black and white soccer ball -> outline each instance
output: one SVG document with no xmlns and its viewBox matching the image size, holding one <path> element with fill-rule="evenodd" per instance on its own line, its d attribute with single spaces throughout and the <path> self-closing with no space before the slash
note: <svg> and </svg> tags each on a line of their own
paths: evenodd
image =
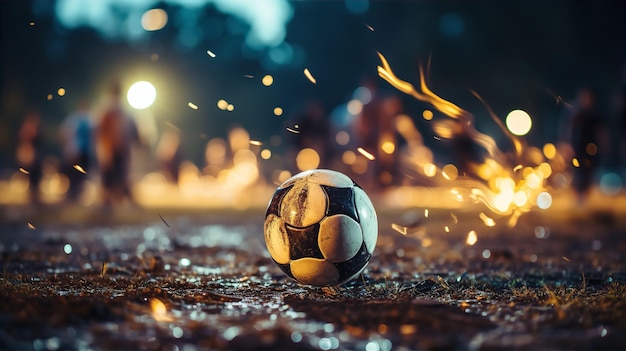
<svg viewBox="0 0 626 351">
<path fill-rule="evenodd" d="M 273 260 L 287 275 L 303 284 L 319 286 L 334 286 L 342 284 L 358 276 L 366 267 L 376 246 L 378 231 L 377 216 L 373 205 L 366 193 L 347 176 L 339 172 L 330 170 L 316 169 L 302 172 L 290 178 L 278 187 L 268 206 L 264 224 L 264 237 L 269 252 Z"/>
</svg>

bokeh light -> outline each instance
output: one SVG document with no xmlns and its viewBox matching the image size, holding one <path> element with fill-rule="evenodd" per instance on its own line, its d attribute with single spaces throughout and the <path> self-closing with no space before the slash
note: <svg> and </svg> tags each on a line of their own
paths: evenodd
<svg viewBox="0 0 626 351">
<path fill-rule="evenodd" d="M 506 125 L 510 132 L 516 135 L 521 136 L 525 135 L 530 131 L 532 124 L 532 120 L 529 114 L 522 110 L 513 110 L 507 115 L 506 120 Z"/>
<path fill-rule="evenodd" d="M 546 143 L 543 147 L 543 152 L 546 158 L 550 160 L 554 159 L 556 155 L 556 147 L 554 144 L 550 143 Z"/>
<path fill-rule="evenodd" d="M 154 86 L 149 82 L 145 81 L 139 81 L 132 84 L 127 93 L 127 98 L 128 102 L 133 108 L 138 109 L 144 109 L 150 107 L 154 102 L 156 98 L 156 90 Z"/>
<path fill-rule="evenodd" d="M 422 117 L 426 120 L 432 120 L 434 116 L 433 112 L 429 110 L 424 110 L 422 114 Z"/>
<path fill-rule="evenodd" d="M 299 170 L 302 171 L 308 170 L 315 169 L 319 166 L 320 162 L 320 158 L 318 153 L 314 149 L 310 148 L 304 148 L 297 154 L 296 159 L 296 164 Z"/>
<path fill-rule="evenodd" d="M 275 107 L 273 111 L 274 115 L 277 116 L 281 116 L 283 113 L 283 109 L 280 107 Z"/>
<path fill-rule="evenodd" d="M 270 75 L 265 75 L 262 79 L 262 83 L 263 85 L 268 87 L 272 85 L 274 81 L 273 77 Z"/>
<path fill-rule="evenodd" d="M 166 12 L 162 9 L 152 9 L 147 11 L 142 15 L 141 22 L 143 29 L 147 31 L 156 31 L 164 28 L 168 21 L 168 16 Z"/>
<path fill-rule="evenodd" d="M 61 97 L 65 95 L 66 94 L 66 90 L 62 87 L 61 87 L 57 90 L 57 94 Z"/>
</svg>

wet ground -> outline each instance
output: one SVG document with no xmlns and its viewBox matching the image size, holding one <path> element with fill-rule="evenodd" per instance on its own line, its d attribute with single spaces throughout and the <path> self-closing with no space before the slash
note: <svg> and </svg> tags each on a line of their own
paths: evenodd
<svg viewBox="0 0 626 351">
<path fill-rule="evenodd" d="M 626 350 L 626 220 L 622 209 L 615 212 L 589 210 L 527 213 L 512 230 L 504 225 L 487 228 L 474 211 L 432 209 L 426 218 L 422 209 L 380 211 L 381 232 L 375 253 L 363 277 L 339 288 L 321 288 L 301 286 L 287 278 L 271 261 L 263 243 L 262 226 L 264 209 L 173 211 L 127 207 L 108 213 L 83 208 L 45 208 L 38 213 L 3 206 L 0 227 L 0 350 L 168 350 L 177 351 L 251 349 L 284 350 L 308 349 L 385 351 L 392 350 Z M 478 241 L 472 246 L 466 243 L 468 230 L 476 230 Z M 407 236 L 391 228 L 392 223 L 407 227 Z"/>
</svg>

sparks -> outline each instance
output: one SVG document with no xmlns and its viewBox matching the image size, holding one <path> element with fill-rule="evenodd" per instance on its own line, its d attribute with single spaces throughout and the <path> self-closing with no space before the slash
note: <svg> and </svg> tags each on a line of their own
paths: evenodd
<svg viewBox="0 0 626 351">
<path fill-rule="evenodd" d="M 468 234 L 466 240 L 466 244 L 472 246 L 473 246 L 478 240 L 477 234 L 475 230 L 471 230 Z"/>
<path fill-rule="evenodd" d="M 496 225 L 495 221 L 491 218 L 486 215 L 486 214 L 482 212 L 479 214 L 479 218 L 484 222 L 485 226 L 492 227 Z"/>
<path fill-rule="evenodd" d="M 19 171 L 24 174 L 29 175 L 30 173 L 29 171 L 21 167 L 20 166 Z"/>
<path fill-rule="evenodd" d="M 187 102 L 189 103 L 187 105 L 192 109 L 197 110 L 198 108 L 198 106 L 191 102 Z"/>
<path fill-rule="evenodd" d="M 427 218 L 429 217 L 429 211 L 428 209 L 424 209 L 424 217 Z"/>
<path fill-rule="evenodd" d="M 517 172 L 519 170 L 523 168 L 524 167 L 520 164 L 518 165 L 513 168 L 513 172 Z"/>
<path fill-rule="evenodd" d="M 207 54 L 212 58 L 215 58 L 216 57 L 215 52 L 214 54 L 211 50 L 207 50 Z"/>
<path fill-rule="evenodd" d="M 172 319 L 167 316 L 167 308 L 165 304 L 157 298 L 153 298 L 150 300 L 150 304 L 153 318 L 158 321 L 168 321 Z"/>
<path fill-rule="evenodd" d="M 444 226 L 444 230 L 447 234 L 448 232 L 449 234 L 450 230 L 449 226 Z"/>
<path fill-rule="evenodd" d="M 36 228 L 32 223 L 28 222 L 27 225 L 28 228 L 32 230 L 35 230 Z"/>
<path fill-rule="evenodd" d="M 578 159 L 577 158 L 573 158 L 572 161 L 572 165 L 577 168 L 580 167 L 580 163 Z"/>
<path fill-rule="evenodd" d="M 304 74 L 308 79 L 310 81 L 314 84 L 316 84 L 316 80 L 311 73 L 308 68 L 305 68 L 304 70 Z"/>
<path fill-rule="evenodd" d="M 252 79 L 255 77 L 252 75 L 243 75 L 244 78 Z"/>
<path fill-rule="evenodd" d="M 251 145 L 260 146 L 263 144 L 261 141 L 255 140 L 250 140 L 249 142 Z"/>
<path fill-rule="evenodd" d="M 78 165 L 79 164 L 74 164 L 73 167 L 75 169 L 79 172 L 84 174 L 88 174 L 87 173 L 82 166 Z"/>
<path fill-rule="evenodd" d="M 451 212 L 450 215 L 453 220 L 454 224 L 457 224 L 458 222 L 458 218 L 455 214 Z"/>
<path fill-rule="evenodd" d="M 287 127 L 286 130 L 292 133 L 296 134 L 300 134 L 300 131 L 293 129 L 289 127 Z"/>
<path fill-rule="evenodd" d="M 366 28 L 367 28 L 371 31 L 373 32 L 374 30 L 375 29 L 371 26 L 367 24 L 365 24 Z"/>
<path fill-rule="evenodd" d="M 375 156 L 363 148 L 362 147 L 358 147 L 357 150 L 359 153 L 371 161 L 375 160 Z"/>
<path fill-rule="evenodd" d="M 398 232 L 403 235 L 407 235 L 408 231 L 408 228 L 403 226 L 397 225 L 399 224 L 392 223 L 391 225 L 392 229 Z"/>
</svg>

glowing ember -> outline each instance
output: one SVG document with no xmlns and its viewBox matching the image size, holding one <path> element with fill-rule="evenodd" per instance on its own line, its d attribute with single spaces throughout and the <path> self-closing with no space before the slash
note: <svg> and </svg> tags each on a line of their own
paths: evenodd
<svg viewBox="0 0 626 351">
<path fill-rule="evenodd" d="M 192 109 L 197 110 L 198 108 L 198 106 L 191 102 L 187 102 L 189 103 L 187 104 L 189 108 L 190 107 Z"/>
<path fill-rule="evenodd" d="M 453 220 L 454 224 L 457 224 L 458 222 L 458 218 L 454 213 L 450 213 L 450 215 Z"/>
<path fill-rule="evenodd" d="M 466 244 L 472 246 L 477 243 L 478 239 L 477 234 L 475 230 L 471 230 L 468 234 L 466 240 Z"/>
<path fill-rule="evenodd" d="M 403 235 L 407 235 L 408 232 L 408 228 L 403 226 L 397 225 L 399 224 L 392 223 L 391 225 L 392 229 Z"/>
<path fill-rule="evenodd" d="M 428 110 L 424 110 L 422 114 L 422 116 L 424 119 L 429 121 L 433 119 L 434 115 L 432 111 Z"/>
<path fill-rule="evenodd" d="M 572 158 L 572 165 L 577 168 L 580 167 L 580 164 L 578 159 L 576 158 Z"/>
<path fill-rule="evenodd" d="M 310 81 L 314 84 L 316 84 L 316 80 L 312 75 L 308 68 L 305 68 L 304 70 L 304 74 L 307 78 Z"/>
<path fill-rule="evenodd" d="M 30 173 L 29 171 L 21 167 L 20 166 L 19 171 L 24 174 L 29 175 Z"/>
<path fill-rule="evenodd" d="M 479 215 L 479 217 L 487 227 L 492 227 L 496 225 L 496 223 L 492 218 L 488 217 L 485 213 L 481 212 Z"/>
<path fill-rule="evenodd" d="M 359 153 L 371 161 L 375 160 L 375 156 L 361 147 L 358 147 L 357 150 Z"/>
<path fill-rule="evenodd" d="M 152 316 L 155 320 L 160 322 L 163 321 L 169 321 L 173 320 L 167 315 L 167 308 L 165 304 L 163 302 L 156 298 L 152 298 L 150 301 L 150 307 L 152 311 Z"/>
<path fill-rule="evenodd" d="M 83 167 L 77 164 L 73 165 L 73 168 L 80 172 L 80 173 L 87 174 L 87 173 L 83 168 Z"/>
<path fill-rule="evenodd" d="M 207 54 L 211 57 L 214 58 L 216 57 L 215 52 L 214 54 L 211 50 L 207 50 Z"/>
<path fill-rule="evenodd" d="M 444 230 L 447 234 L 448 232 L 449 234 L 450 230 L 449 226 L 444 226 Z"/>
</svg>

